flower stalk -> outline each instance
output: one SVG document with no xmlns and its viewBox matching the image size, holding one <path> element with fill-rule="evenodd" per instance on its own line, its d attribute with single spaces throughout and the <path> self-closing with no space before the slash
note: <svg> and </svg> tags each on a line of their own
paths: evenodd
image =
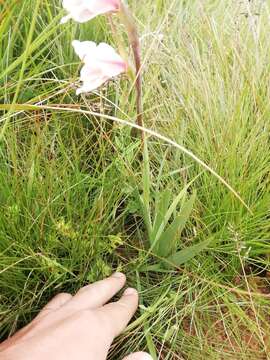
<svg viewBox="0 0 270 360">
<path fill-rule="evenodd" d="M 135 80 L 136 94 L 136 103 L 137 117 L 136 121 L 137 125 L 143 127 L 143 111 L 142 88 L 142 81 L 141 66 L 142 68 L 141 59 L 141 49 L 139 35 L 137 29 L 136 23 L 132 13 L 128 7 L 124 2 L 125 1 L 120 1 L 119 15 L 122 21 L 126 28 L 129 40 L 133 53 L 135 62 L 136 76 Z M 142 138 L 144 138 L 144 134 L 142 131 Z"/>
</svg>

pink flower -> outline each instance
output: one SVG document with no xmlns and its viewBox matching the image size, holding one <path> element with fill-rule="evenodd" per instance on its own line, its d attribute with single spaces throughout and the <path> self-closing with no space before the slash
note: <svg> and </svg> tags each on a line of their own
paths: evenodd
<svg viewBox="0 0 270 360">
<path fill-rule="evenodd" d="M 76 53 L 80 58 L 83 61 L 84 65 L 81 70 L 80 79 L 83 83 L 82 87 L 76 91 L 77 95 L 83 93 L 90 92 L 96 89 L 110 79 L 126 71 L 127 69 L 127 65 L 125 61 L 117 53 L 111 46 L 105 43 L 100 43 L 98 46 L 95 42 L 89 41 L 79 42 L 81 41 L 74 40 L 72 44 Z"/>
<path fill-rule="evenodd" d="M 63 6 L 68 13 L 68 15 L 64 17 L 61 21 L 61 23 L 66 23 L 70 18 L 80 23 L 86 22 L 101 14 L 109 12 L 113 12 L 119 10 L 120 3 L 118 2 L 121 0 L 63 0 Z"/>
</svg>

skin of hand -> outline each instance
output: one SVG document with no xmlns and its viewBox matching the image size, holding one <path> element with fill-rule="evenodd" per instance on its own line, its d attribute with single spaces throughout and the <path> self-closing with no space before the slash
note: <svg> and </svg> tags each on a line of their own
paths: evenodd
<svg viewBox="0 0 270 360">
<path fill-rule="evenodd" d="M 121 273 L 115 273 L 110 277 L 82 288 L 73 296 L 71 294 L 63 293 L 59 294 L 51 300 L 31 323 L 19 331 L 13 336 L 0 344 L 0 360 L 72 360 L 76 359 L 81 360 L 105 360 L 114 338 L 123 331 L 134 314 L 138 306 L 138 294 L 136 290 L 131 288 L 126 289 L 119 301 L 107 303 L 125 284 L 126 280 L 125 275 Z M 138 352 L 128 356 L 123 360 L 152 360 L 151 356 L 143 352 Z"/>
</svg>

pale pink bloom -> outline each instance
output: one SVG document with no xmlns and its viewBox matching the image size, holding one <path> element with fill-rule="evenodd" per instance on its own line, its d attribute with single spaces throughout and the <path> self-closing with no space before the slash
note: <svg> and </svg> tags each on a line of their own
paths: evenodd
<svg viewBox="0 0 270 360">
<path fill-rule="evenodd" d="M 119 5 L 120 0 L 63 0 L 63 6 L 68 13 L 68 15 L 64 17 L 61 21 L 61 23 L 65 23 L 69 20 L 72 19 L 80 23 L 83 23 L 88 21 L 101 14 L 104 14 L 108 12 L 113 12 L 119 10 L 120 3 Z"/>
<path fill-rule="evenodd" d="M 125 61 L 117 53 L 111 46 L 105 43 L 100 43 L 98 46 L 95 42 L 89 41 L 79 42 L 81 41 L 74 40 L 72 43 L 76 53 L 80 58 L 83 61 L 84 65 L 81 70 L 80 79 L 83 83 L 82 87 L 75 92 L 78 94 L 83 93 L 90 92 L 96 89 L 110 79 L 126 71 L 127 69 L 127 65 Z"/>
</svg>

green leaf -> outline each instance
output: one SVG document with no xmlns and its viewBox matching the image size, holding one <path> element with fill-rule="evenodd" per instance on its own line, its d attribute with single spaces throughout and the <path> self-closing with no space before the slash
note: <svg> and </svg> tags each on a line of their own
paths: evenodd
<svg viewBox="0 0 270 360">
<path fill-rule="evenodd" d="M 142 206 L 144 221 L 146 225 L 148 233 L 149 238 L 150 237 L 152 232 L 152 224 L 150 212 L 150 192 L 151 176 L 150 169 L 149 156 L 147 143 L 147 139 L 145 139 L 144 144 L 144 148 L 143 169 L 142 178 L 143 194 L 140 198 Z"/>
<path fill-rule="evenodd" d="M 167 189 L 161 193 L 158 194 L 156 201 L 155 213 L 155 217 L 154 221 L 153 228 L 150 240 L 151 244 L 155 240 L 156 234 L 168 210 L 171 197 L 171 192 Z"/>
<path fill-rule="evenodd" d="M 167 211 L 156 233 L 152 243 L 151 249 L 153 249 L 158 242 L 168 223 L 173 214 L 177 207 L 179 203 L 186 195 L 188 189 L 197 178 L 199 176 L 197 176 L 184 187 L 181 191 L 175 198 Z"/>
<path fill-rule="evenodd" d="M 164 269 L 164 267 L 162 263 L 157 263 L 156 264 L 141 266 L 143 267 L 139 268 L 140 273 L 141 272 L 146 272 L 148 271 L 162 273 L 166 273 L 171 272 L 171 271 Z"/>
<path fill-rule="evenodd" d="M 192 246 L 186 248 L 182 250 L 177 252 L 173 255 L 167 258 L 166 265 L 165 263 L 166 268 L 177 267 L 186 263 L 190 260 L 196 256 L 201 252 L 207 248 L 211 241 L 211 239 L 207 239 L 209 240 L 204 241 Z"/>
<path fill-rule="evenodd" d="M 157 246 L 158 251 L 157 255 L 162 257 L 166 257 L 171 254 L 174 249 L 176 242 L 176 237 L 180 236 L 188 220 L 193 209 L 194 204 L 196 197 L 196 193 L 194 193 L 188 201 L 184 205 L 180 213 L 168 227 L 166 231 L 163 233 L 158 241 Z"/>
</svg>

